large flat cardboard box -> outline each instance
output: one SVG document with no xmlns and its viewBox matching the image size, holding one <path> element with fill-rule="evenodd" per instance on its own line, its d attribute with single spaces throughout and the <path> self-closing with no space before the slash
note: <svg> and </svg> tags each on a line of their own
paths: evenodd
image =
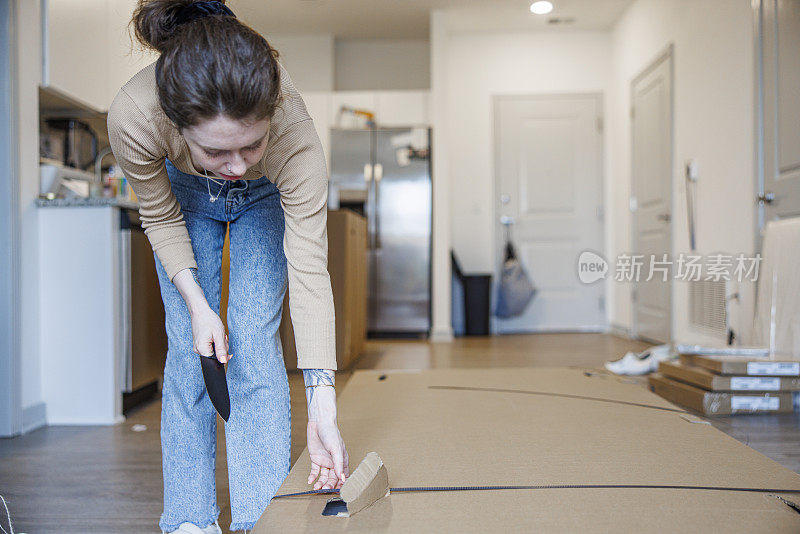
<svg viewBox="0 0 800 534">
<path fill-rule="evenodd" d="M 683 382 L 656 374 L 650 376 L 648 380 L 650 385 L 654 392 L 670 401 L 708 415 L 721 415 L 767 413 L 788 413 L 793 411 L 792 394 L 777 392 L 725 392 L 707 391 Z"/>
<path fill-rule="evenodd" d="M 336 319 L 336 343 L 337 367 L 341 370 L 350 367 L 363 350 L 366 336 L 367 286 L 368 279 L 366 246 L 367 242 L 366 218 L 350 210 L 333 210 L 328 212 L 327 228 L 328 234 L 328 269 L 331 280 Z M 297 369 L 297 356 L 293 329 L 290 318 L 288 291 L 287 292 L 281 324 L 279 329 L 287 371 Z"/>
<path fill-rule="evenodd" d="M 524 369 L 458 369 L 409 372 L 357 371 L 339 394 L 338 420 L 354 468 L 369 451 L 377 451 L 387 466 L 391 487 L 433 486 L 609 484 L 680 485 L 800 490 L 800 476 L 708 425 L 638 385 L 623 383 L 602 375 L 586 376 L 581 369 L 528 368 Z M 753 493 L 724 490 L 582 488 L 558 489 L 394 493 L 347 519 L 320 515 L 329 496 L 319 495 L 274 499 L 252 532 L 401 532 L 798 532 L 800 515 L 772 494 L 796 501 L 800 495 L 793 493 Z M 305 490 L 310 463 L 306 449 L 294 466 L 278 494 Z"/>
<path fill-rule="evenodd" d="M 735 356 L 717 356 L 686 354 L 681 354 L 681 360 L 692 365 L 700 366 L 719 374 L 730 375 L 757 376 L 800 376 L 800 362 L 794 361 L 780 361 L 763 358 L 751 358 Z"/>
<path fill-rule="evenodd" d="M 742 376 L 720 375 L 702 367 L 692 365 L 682 362 L 665 361 L 660 363 L 659 370 L 663 376 L 690 384 L 706 390 L 719 391 L 800 391 L 800 378 L 775 376 Z"/>
</svg>

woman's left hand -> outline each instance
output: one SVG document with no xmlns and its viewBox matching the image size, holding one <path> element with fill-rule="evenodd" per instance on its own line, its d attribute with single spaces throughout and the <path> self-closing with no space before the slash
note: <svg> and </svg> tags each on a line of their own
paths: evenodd
<svg viewBox="0 0 800 534">
<path fill-rule="evenodd" d="M 335 390 L 332 385 L 321 385 L 306 388 L 309 418 L 307 429 L 307 442 L 311 463 L 311 468 L 308 480 L 309 484 L 314 484 L 313 489 L 340 489 L 349 475 L 349 457 L 338 427 L 336 416 L 336 403 Z M 332 375 L 333 371 L 327 371 Z"/>
</svg>

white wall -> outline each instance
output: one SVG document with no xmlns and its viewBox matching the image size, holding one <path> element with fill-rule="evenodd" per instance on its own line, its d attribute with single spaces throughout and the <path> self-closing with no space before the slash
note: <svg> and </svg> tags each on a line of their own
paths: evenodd
<svg viewBox="0 0 800 534">
<path fill-rule="evenodd" d="M 315 35 L 288 35 L 265 33 L 265 38 L 280 52 L 280 60 L 288 70 L 297 88 L 302 92 L 428 89 L 430 85 L 430 48 L 427 40 L 335 40 L 331 34 Z"/>
<path fill-rule="evenodd" d="M 538 32 L 504 34 L 466 33 L 450 34 L 447 41 L 445 96 L 447 157 L 452 207 L 452 238 L 453 246 L 466 271 L 496 272 L 494 240 L 498 222 L 494 218 L 494 148 L 492 99 L 494 95 L 572 93 L 606 93 L 610 79 L 610 34 L 598 31 Z M 434 147 L 436 156 L 441 157 L 439 149 Z"/>
<path fill-rule="evenodd" d="M 630 6 L 612 31 L 613 78 L 607 129 L 607 171 L 609 190 L 608 219 L 612 230 L 608 251 L 611 258 L 622 252 L 630 251 L 631 235 L 628 201 L 630 194 L 630 82 L 672 42 L 674 46 L 674 169 L 672 193 L 673 255 L 689 252 L 683 166 L 688 159 L 694 158 L 700 165 L 700 176 L 697 188 L 698 217 L 696 223 L 698 253 L 752 254 L 754 247 L 754 95 L 753 41 L 750 0 L 639 0 Z M 703 341 L 704 335 L 688 326 L 688 283 L 675 280 L 673 284 L 673 338 L 678 341 Z M 615 284 L 609 302 L 611 323 L 626 330 L 632 326 L 630 287 L 626 284 Z M 745 284 L 741 289 L 743 300 L 732 325 L 743 334 L 749 332 L 753 315 L 753 288 Z"/>
<path fill-rule="evenodd" d="M 334 87 L 334 40 L 332 35 L 286 35 L 264 34 L 270 45 L 277 49 L 280 55 L 279 61 L 285 66 L 298 90 L 302 92 L 309 92 L 332 91 Z"/>
<path fill-rule="evenodd" d="M 451 222 L 451 209 L 453 204 L 450 193 L 452 189 L 450 171 L 448 134 L 449 112 L 447 91 L 448 85 L 449 41 L 446 12 L 434 11 L 431 16 L 430 26 L 431 58 L 431 85 L 430 112 L 432 127 L 432 276 L 431 284 L 432 300 L 432 324 L 430 337 L 432 341 L 452 341 L 453 335 L 451 316 L 451 300 L 452 280 L 450 262 L 450 251 L 452 243 Z"/>
<path fill-rule="evenodd" d="M 41 15 L 39 2 L 18 1 L 17 6 L 17 19 L 16 23 L 18 44 L 17 71 L 18 132 L 19 194 L 19 204 L 21 239 L 21 307 L 20 314 L 21 336 L 21 404 L 23 412 L 23 432 L 44 423 L 44 409 L 41 376 L 41 354 L 39 340 L 39 265 L 38 244 L 39 234 L 37 209 L 35 202 L 39 192 L 38 87 L 41 80 Z"/>
<path fill-rule="evenodd" d="M 430 45 L 428 40 L 379 40 L 337 39 L 335 46 L 335 89 L 339 91 L 429 89 L 431 80 L 430 69 Z"/>
</svg>

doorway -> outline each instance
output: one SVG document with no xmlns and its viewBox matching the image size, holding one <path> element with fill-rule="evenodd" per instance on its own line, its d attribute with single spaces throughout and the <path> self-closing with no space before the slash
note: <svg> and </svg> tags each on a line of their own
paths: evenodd
<svg viewBox="0 0 800 534">
<path fill-rule="evenodd" d="M 494 100 L 495 130 L 495 211 L 496 215 L 495 264 L 499 270 L 502 265 L 507 228 L 521 261 L 537 289 L 535 297 L 520 316 L 507 319 L 494 318 L 494 333 L 521 333 L 567 331 L 601 331 L 606 327 L 604 283 L 582 284 L 578 277 L 578 259 L 583 251 L 601 252 L 603 248 L 602 143 L 602 96 L 598 94 L 558 94 L 530 96 L 497 96 Z"/>
<path fill-rule="evenodd" d="M 673 111 L 672 106 L 673 53 L 671 45 L 667 50 L 639 74 L 631 83 L 631 167 L 632 262 L 639 258 L 639 273 L 633 277 L 633 334 L 635 338 L 662 343 L 670 341 L 672 318 L 671 293 L 671 277 L 663 271 L 663 265 L 653 265 L 653 261 L 662 262 L 668 261 L 671 254 L 671 188 L 673 169 Z"/>
<path fill-rule="evenodd" d="M 800 216 L 800 129 L 797 124 L 800 117 L 800 54 L 796 53 L 800 45 L 800 1 L 757 0 L 753 2 L 756 23 L 757 85 L 757 160 L 758 186 L 757 199 L 759 207 L 758 217 L 759 229 L 768 221 Z"/>
<path fill-rule="evenodd" d="M 0 436 L 10 436 L 19 433 L 22 429 L 21 387 L 20 382 L 19 286 L 20 276 L 19 249 L 19 178 L 16 165 L 15 96 L 15 57 L 16 53 L 14 1 L 0 0 Z"/>
</svg>

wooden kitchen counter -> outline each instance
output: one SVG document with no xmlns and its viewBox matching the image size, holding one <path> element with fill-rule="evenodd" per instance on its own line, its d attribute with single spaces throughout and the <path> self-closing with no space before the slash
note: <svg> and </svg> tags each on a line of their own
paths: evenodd
<svg viewBox="0 0 800 534">
<path fill-rule="evenodd" d="M 348 369 L 362 352 L 366 336 L 367 282 L 368 277 L 367 264 L 367 225 L 364 217 L 350 210 L 329 210 L 327 223 L 328 241 L 328 270 L 330 274 L 334 301 L 336 321 L 336 345 L 337 365 L 339 370 Z M 279 331 L 282 342 L 287 371 L 297 369 L 297 358 L 294 339 L 294 334 L 289 315 L 288 290 L 284 301 L 283 316 Z M 226 236 L 223 258 L 221 286 L 222 290 L 220 315 L 225 325 L 228 297 L 229 265 L 229 242 Z"/>
</svg>

